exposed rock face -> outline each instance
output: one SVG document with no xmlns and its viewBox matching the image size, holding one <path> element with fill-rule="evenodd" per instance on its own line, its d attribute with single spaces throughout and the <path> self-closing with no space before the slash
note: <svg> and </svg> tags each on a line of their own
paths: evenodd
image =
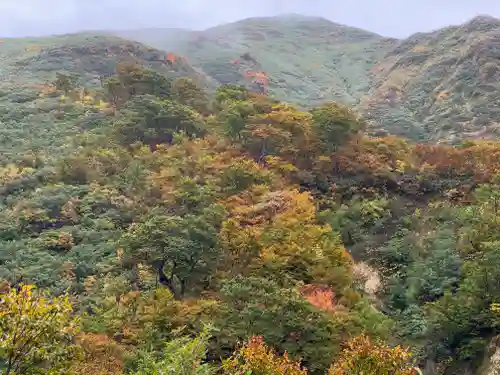
<svg viewBox="0 0 500 375">
<path fill-rule="evenodd" d="M 355 278 L 362 286 L 364 290 L 370 297 L 375 298 L 375 296 L 380 287 L 381 283 L 380 277 L 377 271 L 364 262 L 360 262 L 353 266 L 353 273 Z"/>
<path fill-rule="evenodd" d="M 484 362 L 477 373 L 477 375 L 500 375 L 500 336 L 495 336 L 491 341 L 486 354 Z"/>
</svg>

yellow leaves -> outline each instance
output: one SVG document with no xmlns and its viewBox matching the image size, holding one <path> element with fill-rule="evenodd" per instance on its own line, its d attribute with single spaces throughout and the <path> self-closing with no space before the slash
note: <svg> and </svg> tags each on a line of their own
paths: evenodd
<svg viewBox="0 0 500 375">
<path fill-rule="evenodd" d="M 94 108 L 98 109 L 100 111 L 105 113 L 109 113 L 113 110 L 108 102 L 106 102 L 102 100 L 97 100 L 94 104 Z"/>
<path fill-rule="evenodd" d="M 500 303 L 492 303 L 490 307 L 491 311 L 496 313 L 500 313 Z"/>
<path fill-rule="evenodd" d="M 76 374 L 95 375 L 123 375 L 124 367 L 125 348 L 121 347 L 114 341 L 104 334 L 88 333 L 83 333 L 77 337 L 78 342 L 83 348 L 84 352 L 84 356 L 83 360 L 76 363 L 71 367 L 71 371 Z"/>
<path fill-rule="evenodd" d="M 277 156 L 268 156 L 270 157 L 266 157 L 266 162 L 269 169 L 278 171 L 282 173 L 287 173 L 298 172 L 299 170 L 296 166 L 289 162 L 285 161 L 281 158 Z"/>
<path fill-rule="evenodd" d="M 258 336 L 250 338 L 250 341 L 234 353 L 232 357 L 224 361 L 222 365 L 223 374 L 228 375 L 254 374 L 265 375 L 307 375 L 307 370 L 301 367 L 299 361 L 295 361 L 289 358 L 287 351 L 281 356 L 275 353 L 275 351 L 267 346 L 263 341 L 262 337 Z"/>
<path fill-rule="evenodd" d="M 396 160 L 396 166 L 395 171 L 400 173 L 404 173 L 408 168 L 408 163 L 402 160 Z"/>
<path fill-rule="evenodd" d="M 298 224 L 306 224 L 315 220 L 316 214 L 316 208 L 313 202 L 313 198 L 309 192 L 303 192 L 301 193 L 297 190 L 288 191 L 284 198 L 287 203 L 287 209 L 279 213 L 276 217 L 276 221 L 278 225 L 294 226 Z"/>
<path fill-rule="evenodd" d="M 33 168 L 19 167 L 13 164 L 8 164 L 5 166 L 0 168 L 0 183 L 4 184 L 15 180 L 32 173 L 35 171 Z"/>
<path fill-rule="evenodd" d="M 238 220 L 230 219 L 223 223 L 222 227 L 219 233 L 219 238 L 221 246 L 223 250 L 224 258 L 221 274 L 225 274 L 228 273 L 233 275 L 244 274 L 247 267 L 258 258 L 259 254 L 258 234 L 255 228 L 249 227 L 240 227 Z"/>
<path fill-rule="evenodd" d="M 232 218 L 224 223 L 220 238 L 231 269 L 241 273 L 258 272 L 264 266 L 267 271 L 277 277 L 284 272 L 299 280 L 304 280 L 308 278 L 341 287 L 346 283 L 351 260 L 336 235 L 332 234 L 332 228 L 327 225 L 319 225 L 316 221 L 316 208 L 310 193 L 296 190 L 267 191 L 261 187 L 255 186 L 253 188 L 227 200 L 226 204 Z"/>
<path fill-rule="evenodd" d="M 79 319 L 72 317 L 72 306 L 67 295 L 49 299 L 48 295 L 35 289 L 33 285 L 21 285 L 18 289 L 13 288 L 6 294 L 0 296 L 0 343 L 0 352 L 6 353 L 8 361 L 12 363 L 16 372 L 22 373 L 37 370 L 39 362 L 43 359 L 45 369 L 57 369 L 66 364 L 68 360 L 74 357 L 77 353 L 76 347 L 72 343 L 72 339 L 79 331 Z"/>
<path fill-rule="evenodd" d="M 289 159 L 298 156 L 305 158 L 308 153 L 312 151 L 313 140 L 312 121 L 312 115 L 307 112 L 300 112 L 292 106 L 284 104 L 273 105 L 271 112 L 251 116 L 245 127 L 247 136 L 251 141 L 249 146 L 253 154 L 257 156 L 262 154 L 280 156 L 285 159 Z"/>
<path fill-rule="evenodd" d="M 38 52 L 42 50 L 42 47 L 38 45 L 30 45 L 25 48 L 25 51 L 30 52 Z"/>
<path fill-rule="evenodd" d="M 290 202 L 290 192 L 286 191 L 281 191 L 267 192 L 265 187 L 256 185 L 251 190 L 245 192 L 238 197 L 234 197 L 234 199 L 243 198 L 246 205 L 231 207 L 231 214 L 239 220 L 240 224 L 257 226 L 268 222 L 274 220 L 277 214 L 285 210 Z"/>
<path fill-rule="evenodd" d="M 357 375 L 361 374 L 380 375 L 417 375 L 419 370 L 413 367 L 411 363 L 411 353 L 405 349 L 399 346 L 392 348 L 382 343 L 374 343 L 367 335 L 362 335 L 352 339 L 347 343 L 346 347 L 333 365 L 329 369 L 329 375 Z"/>
</svg>

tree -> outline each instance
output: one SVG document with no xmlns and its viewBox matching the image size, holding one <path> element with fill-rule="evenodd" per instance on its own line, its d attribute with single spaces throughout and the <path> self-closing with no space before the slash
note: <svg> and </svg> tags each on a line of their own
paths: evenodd
<svg viewBox="0 0 500 375">
<path fill-rule="evenodd" d="M 155 146 L 162 143 L 168 143 L 172 142 L 174 133 L 179 132 L 183 132 L 190 137 L 202 135 L 204 132 L 202 119 L 200 115 L 191 109 L 191 108 L 171 100 L 163 100 L 151 95 L 140 95 L 133 98 L 126 103 L 120 111 L 117 119 L 114 125 L 116 135 L 123 144 L 131 144 L 140 141 L 151 146 Z"/>
<path fill-rule="evenodd" d="M 57 72 L 56 75 L 56 79 L 54 83 L 56 90 L 58 90 L 63 91 L 65 95 L 69 95 L 73 90 L 75 90 L 78 84 L 79 77 L 73 74 L 65 74 Z"/>
<path fill-rule="evenodd" d="M 249 97 L 249 93 L 247 89 L 243 86 L 233 85 L 222 85 L 217 89 L 216 94 L 216 101 L 219 106 L 224 104 L 230 101 L 246 101 Z"/>
<path fill-rule="evenodd" d="M 116 74 L 106 79 L 104 86 L 106 93 L 107 101 L 111 102 L 115 108 L 119 109 L 127 101 L 134 96 L 139 95 L 152 95 L 162 99 L 173 98 L 173 93 L 172 82 L 170 78 L 158 73 L 153 70 L 144 68 L 135 64 L 125 63 L 119 64 L 116 68 Z"/>
<path fill-rule="evenodd" d="M 249 116 L 255 113 L 255 110 L 252 103 L 245 101 L 233 101 L 228 103 L 223 110 L 218 113 L 218 118 L 223 124 L 225 133 L 230 137 L 235 140 L 242 141 L 242 133 L 248 120 Z"/>
<path fill-rule="evenodd" d="M 291 359 L 286 352 L 281 356 L 277 354 L 265 344 L 261 336 L 257 336 L 251 338 L 248 342 L 235 352 L 232 357 L 224 361 L 222 365 L 224 375 L 239 375 L 243 374 L 248 375 L 307 375 L 307 370 L 301 367 L 299 362 Z"/>
<path fill-rule="evenodd" d="M 170 341 L 165 344 L 164 351 L 158 360 L 153 354 L 149 353 L 139 360 L 138 370 L 134 375 L 155 375 L 159 374 L 166 375 L 216 375 L 216 370 L 210 363 L 201 363 L 205 358 L 207 353 L 208 341 L 210 337 L 206 328 L 199 336 L 193 339 L 187 337 L 183 337 Z"/>
<path fill-rule="evenodd" d="M 230 280 L 226 280 L 221 291 L 223 303 L 218 317 L 216 321 L 219 331 L 213 335 L 217 338 L 217 356 L 223 356 L 228 353 L 221 352 L 221 348 L 235 347 L 238 340 L 244 340 L 253 335 L 262 336 L 265 341 L 280 352 L 286 351 L 295 358 L 302 358 L 305 366 L 315 375 L 324 375 L 336 354 L 340 351 L 343 333 L 359 333 L 358 323 L 347 313 L 336 315 L 319 309 L 311 304 L 295 289 L 282 288 L 276 283 L 267 279 L 251 277 L 237 277 Z"/>
<path fill-rule="evenodd" d="M 180 77 L 173 82 L 173 87 L 175 94 L 176 98 L 180 103 L 188 106 L 203 114 L 210 114 L 210 101 L 208 97 L 204 91 L 196 85 L 194 81 L 187 77 Z"/>
<path fill-rule="evenodd" d="M 253 274 L 278 281 L 282 285 L 293 285 L 298 282 L 327 284 L 334 287 L 337 295 L 349 284 L 352 259 L 341 243 L 339 235 L 328 225 L 320 225 L 317 221 L 317 211 L 310 194 L 296 190 L 264 191 L 265 187 L 258 185 L 253 192 L 256 196 L 248 200 L 234 199 L 234 205 L 231 209 L 231 219 L 223 225 L 220 238 L 225 253 L 231 264 L 241 271 L 244 262 L 253 270 Z M 254 259 L 249 259 L 249 255 L 257 253 Z M 249 197 L 252 192 L 248 191 L 243 195 Z"/>
<path fill-rule="evenodd" d="M 33 285 L 21 285 L 17 288 L 13 288 L 6 294 L 0 295 L 0 357 L 4 362 L 4 375 L 47 373 L 48 370 L 51 374 L 65 374 L 65 366 L 78 354 L 78 348 L 72 342 L 79 330 L 79 319 L 72 316 L 72 306 L 67 295 L 50 299 L 45 292 L 37 291 Z"/>
<path fill-rule="evenodd" d="M 247 140 L 246 146 L 254 156 L 260 160 L 269 155 L 280 156 L 296 163 L 303 159 L 308 159 L 313 151 L 312 146 L 312 134 L 311 114 L 299 111 L 291 105 L 283 104 L 273 105 L 271 111 L 264 113 L 258 113 L 250 117 L 245 127 L 243 134 Z"/>
<path fill-rule="evenodd" d="M 364 122 L 357 117 L 349 108 L 334 102 L 329 102 L 314 108 L 309 112 L 312 113 L 314 130 L 321 145 L 328 151 L 335 151 L 337 146 L 341 145 L 347 141 L 351 136 L 357 133 L 365 127 Z"/>
<path fill-rule="evenodd" d="M 220 218 L 216 217 L 220 214 L 213 208 L 206 208 L 202 215 L 169 216 L 154 212 L 147 216 L 144 221 L 136 224 L 121 238 L 127 255 L 134 263 L 144 261 L 157 270 L 159 279 L 162 284 L 169 288 L 173 295 L 178 299 L 182 298 L 189 287 L 195 285 L 194 280 L 202 281 L 214 265 L 218 255 L 216 226 Z"/>
<path fill-rule="evenodd" d="M 411 364 L 411 353 L 399 346 L 392 348 L 380 342 L 373 342 L 367 335 L 362 335 L 354 338 L 347 343 L 346 347 L 337 358 L 334 365 L 329 368 L 329 375 L 357 375 L 361 374 L 380 375 L 418 375 L 420 371 Z"/>
</svg>

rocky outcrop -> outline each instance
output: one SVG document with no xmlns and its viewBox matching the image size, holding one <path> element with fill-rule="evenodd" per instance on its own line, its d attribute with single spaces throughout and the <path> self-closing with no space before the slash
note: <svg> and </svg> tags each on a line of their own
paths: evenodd
<svg viewBox="0 0 500 375">
<path fill-rule="evenodd" d="M 477 375 L 500 375 L 500 335 L 493 338 L 488 346 L 485 356 L 484 364 L 478 369 Z"/>
</svg>

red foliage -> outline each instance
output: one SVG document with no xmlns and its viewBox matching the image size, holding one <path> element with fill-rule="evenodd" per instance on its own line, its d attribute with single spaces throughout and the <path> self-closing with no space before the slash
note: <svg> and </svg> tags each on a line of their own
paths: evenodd
<svg viewBox="0 0 500 375">
<path fill-rule="evenodd" d="M 306 285 L 301 288 L 301 294 L 313 305 L 323 310 L 330 311 L 335 311 L 335 296 L 331 288 L 327 286 L 323 285 L 309 284 L 311 285 Z"/>
</svg>

